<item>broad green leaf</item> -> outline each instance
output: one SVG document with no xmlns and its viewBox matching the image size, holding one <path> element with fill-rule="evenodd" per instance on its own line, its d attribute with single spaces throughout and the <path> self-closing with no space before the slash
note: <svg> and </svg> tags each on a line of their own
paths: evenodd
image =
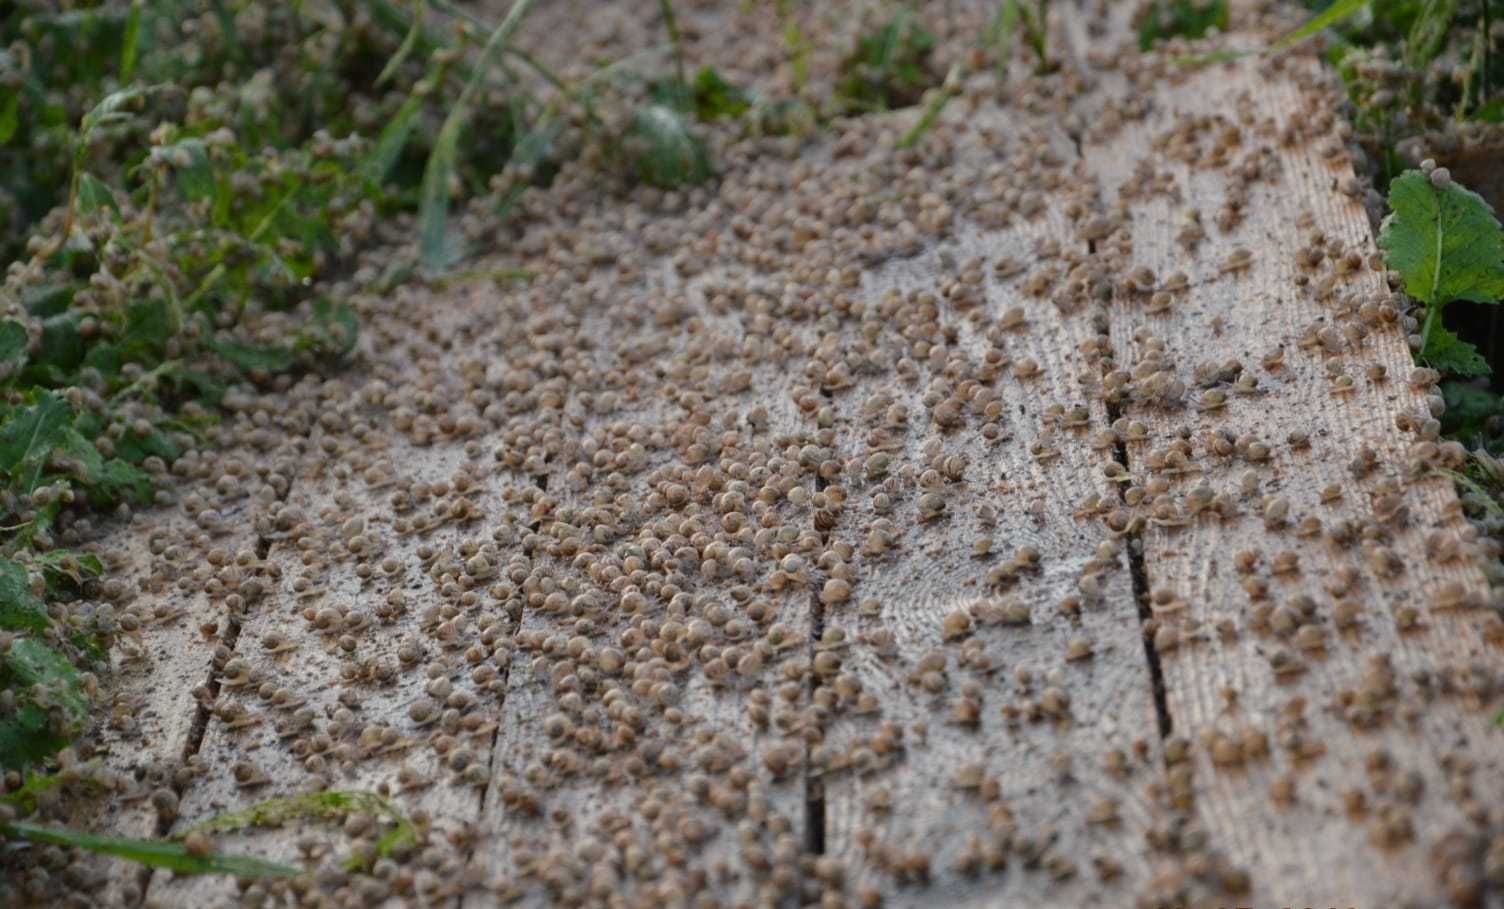
<svg viewBox="0 0 1504 909">
<path fill-rule="evenodd" d="M 33 704 L 24 704 L 11 715 L 0 718 L 0 770 L 20 770 L 41 762 L 67 745 L 70 738 L 52 730 L 47 712 Z"/>
<path fill-rule="evenodd" d="M 165 300 L 158 298 L 131 304 L 127 309 L 124 333 L 119 345 L 122 355 L 129 358 L 144 359 L 158 352 L 172 337 L 175 332 L 174 317 L 170 306 Z"/>
<path fill-rule="evenodd" d="M 134 0 L 127 20 L 122 42 L 119 81 L 123 84 L 128 84 L 133 76 L 137 60 L 144 5 L 144 0 Z"/>
<path fill-rule="evenodd" d="M 61 442 L 72 417 L 71 409 L 62 399 L 48 392 L 44 392 L 35 405 L 13 409 L 0 428 L 0 468 L 14 475 L 28 469 L 39 469 L 55 446 Z M 23 484 L 23 489 L 29 492 L 32 486 Z"/>
<path fill-rule="evenodd" d="M 107 504 L 121 497 L 137 503 L 145 504 L 152 502 L 153 484 L 151 477 L 144 471 L 130 463 L 119 458 L 112 458 L 104 461 L 95 487 L 102 495 L 101 505 Z"/>
<path fill-rule="evenodd" d="M 243 877 L 287 877 L 301 874 L 301 869 L 256 858 L 215 853 L 200 856 L 191 854 L 183 844 L 169 841 L 134 839 L 104 836 L 16 821 L 0 826 L 0 835 L 54 845 L 79 848 L 186 875 L 211 874 L 225 874 Z"/>
<path fill-rule="evenodd" d="M 216 180 L 214 170 L 203 141 L 197 138 L 191 138 L 163 147 L 161 151 L 173 165 L 176 172 L 176 180 L 179 191 L 189 202 L 212 197 L 216 194 Z"/>
<path fill-rule="evenodd" d="M 703 142 L 692 133 L 679 112 L 662 104 L 644 104 L 635 111 L 628 136 L 637 146 L 633 157 L 639 177 L 649 184 L 667 188 L 701 182 L 711 176 L 711 167 Z"/>
<path fill-rule="evenodd" d="M 0 657 L 0 684 L 24 694 L 20 706 L 14 713 L 0 719 L 0 769 L 21 769 L 44 759 L 65 745 L 81 724 L 85 716 L 86 700 L 75 669 L 68 659 L 49 646 L 31 637 L 22 637 L 13 641 L 9 650 Z M 40 691 L 61 717 L 61 725 L 54 723 L 54 714 L 33 698 Z"/>
<path fill-rule="evenodd" d="M 1485 199 L 1454 183 L 1439 191 L 1425 174 L 1412 170 L 1391 181 L 1389 203 L 1392 210 L 1382 224 L 1379 241 L 1386 253 L 1387 265 L 1401 274 L 1408 295 L 1437 308 L 1455 299 L 1484 303 L 1494 302 L 1504 295 L 1504 233 Z"/>
<path fill-rule="evenodd" d="M 103 564 L 99 557 L 89 553 L 63 549 L 56 549 L 43 553 L 38 553 L 34 558 L 35 563 L 41 567 L 49 579 L 49 583 L 55 583 L 58 578 L 65 578 L 75 586 L 90 578 L 99 577 L 103 572 Z"/>
<path fill-rule="evenodd" d="M 1404 58 L 1407 65 L 1417 70 L 1425 67 L 1438 55 L 1443 48 L 1457 12 L 1458 0 L 1426 0 L 1405 41 Z"/>
<path fill-rule="evenodd" d="M 0 321 L 0 370 L 8 367 L 13 368 L 25 360 L 29 344 L 29 336 L 24 324 L 11 320 Z"/>
<path fill-rule="evenodd" d="M 0 629 L 11 631 L 44 631 L 50 623 L 44 602 L 32 592 L 25 567 L 7 559 L 0 559 Z"/>
<path fill-rule="evenodd" d="M 1487 361 L 1472 344 L 1459 338 L 1456 334 L 1447 329 L 1437 321 L 1429 326 L 1424 335 L 1424 343 L 1420 355 L 1429 365 L 1441 371 L 1464 377 L 1488 375 L 1492 371 Z"/>
<path fill-rule="evenodd" d="M 35 364 L 52 369 L 60 376 L 77 367 L 82 361 L 85 354 L 85 344 L 78 330 L 79 317 L 76 313 L 67 312 L 45 319 L 39 347 L 32 359 Z"/>
<path fill-rule="evenodd" d="M 14 640 L 9 650 L 0 657 L 0 673 L 17 686 L 34 686 L 39 684 L 51 687 L 53 701 L 70 721 L 81 720 L 85 713 L 86 699 L 78 680 L 78 672 L 68 659 L 46 644 L 32 637 L 22 637 Z"/>
<path fill-rule="evenodd" d="M 22 303 L 27 312 L 37 317 L 47 317 L 61 314 L 66 311 L 72 300 L 77 288 L 71 283 L 51 283 L 23 292 Z"/>
<path fill-rule="evenodd" d="M 75 475 L 80 482 L 91 485 L 98 483 L 103 471 L 104 459 L 98 449 L 73 426 L 69 426 L 64 429 L 57 449 L 61 457 L 67 459 Z"/>
</svg>

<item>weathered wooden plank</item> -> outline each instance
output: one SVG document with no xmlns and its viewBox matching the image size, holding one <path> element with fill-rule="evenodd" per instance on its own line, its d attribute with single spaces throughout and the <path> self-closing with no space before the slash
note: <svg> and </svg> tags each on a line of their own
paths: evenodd
<svg viewBox="0 0 1504 909">
<path fill-rule="evenodd" d="M 571 347 L 584 353 L 561 388 L 563 411 L 581 414 L 576 425 L 560 425 L 546 414 L 521 418 L 511 430 L 532 436 L 559 427 L 558 456 L 541 459 L 538 531 L 523 539 L 521 622 L 511 663 L 492 783 L 486 795 L 478 860 L 488 882 L 466 904 L 520 898 L 527 904 L 758 905 L 799 900 L 804 826 L 802 684 L 790 700 L 772 691 L 782 669 L 802 663 L 810 616 L 806 576 L 772 579 L 778 560 L 818 543 L 809 515 L 813 478 L 797 459 L 802 437 L 776 367 L 757 361 L 776 319 L 750 332 L 741 300 L 723 298 L 724 272 L 686 280 L 636 240 L 605 230 L 620 259 L 640 267 L 612 269 L 591 283 Z M 515 298 L 531 313 L 558 312 L 557 291 L 545 284 Z M 670 217 L 652 229 L 685 231 L 693 226 Z M 589 451 L 627 455 L 619 460 L 580 457 Z M 578 471 L 582 462 L 601 469 L 588 477 Z"/>
<path fill-rule="evenodd" d="M 1144 837 L 1158 814 L 1141 791 L 1158 745 L 1150 683 L 1127 566 L 1109 532 L 1090 514 L 1072 517 L 1089 495 L 1112 504 L 1117 495 L 1100 471 L 1111 456 L 1087 443 L 1107 422 L 1096 393 L 1094 358 L 1102 310 L 1065 277 L 1087 263 L 1086 248 L 1062 213 L 1078 187 L 1077 162 L 1069 139 L 1048 126 L 974 102 L 950 112 L 921 158 L 884 149 L 904 122 L 851 127 L 843 140 L 879 149 L 852 166 L 864 176 L 830 191 L 911 206 L 927 192 L 955 207 L 955 223 L 916 255 L 874 263 L 822 324 L 819 372 L 838 430 L 846 504 L 827 550 L 848 556 L 830 575 L 848 597 L 823 611 L 826 640 L 817 644 L 818 702 L 831 713 L 811 766 L 824 785 L 825 853 L 845 870 L 845 895 L 857 905 L 937 900 L 946 905 L 1063 904 L 1144 884 L 1153 872 Z"/>
<path fill-rule="evenodd" d="M 1196 70 L 1114 51 L 1122 32 L 1107 31 L 1087 58 L 1100 83 L 1082 153 L 1103 191 L 1103 208 L 1121 227 L 1096 247 L 1117 276 L 1110 332 L 1126 392 L 1119 407 L 1147 433 L 1127 446 L 1128 466 L 1144 499 L 1143 560 L 1174 737 L 1167 750 L 1194 771 L 1196 802 L 1216 843 L 1252 876 L 1254 905 L 1473 905 L 1483 896 L 1482 865 L 1504 756 L 1491 740 L 1498 615 L 1481 609 L 1488 596 L 1450 481 L 1437 473 L 1435 449 L 1397 427 L 1429 418 L 1426 396 L 1406 382 L 1413 365 L 1361 204 L 1338 190 L 1352 176 L 1326 86 L 1308 56 L 1280 57 Z M 1225 516 L 1202 510 L 1215 494 L 1225 497 Z M 1179 271 L 1188 286 L 1155 299 Z"/>
<path fill-rule="evenodd" d="M 228 631 L 226 599 L 240 581 L 233 566 L 206 560 L 211 552 L 231 562 L 236 552 L 256 546 L 255 516 L 287 486 L 275 438 L 255 428 L 251 416 L 266 403 L 260 396 L 234 393 L 226 401 L 235 413 L 215 432 L 222 447 L 214 456 L 189 456 L 178 461 L 170 490 L 177 504 L 137 512 L 127 524 L 107 524 L 93 544 L 107 567 L 102 591 L 122 632 L 100 684 L 108 699 L 88 741 L 89 756 L 121 785 L 106 798 L 93 800 L 70 822 L 84 828 L 130 837 L 155 838 L 177 816 L 181 796 L 197 776 L 198 707 L 193 692 L 210 680 L 212 655 Z M 82 886 L 105 905 L 135 905 L 140 901 L 148 874 L 135 864 L 95 856 L 84 860 L 99 871 L 97 877 Z"/>
<path fill-rule="evenodd" d="M 308 435 L 289 497 L 272 508 L 247 572 L 263 578 L 265 590 L 246 607 L 232 659 L 217 666 L 215 698 L 197 757 L 207 772 L 184 798 L 177 833 L 202 820 L 265 800 L 335 790 L 380 794 L 419 826 L 420 841 L 399 857 L 422 856 L 414 868 L 380 863 L 372 850 L 385 821 L 367 814 L 346 818 L 342 833 L 331 821 L 296 819 L 282 825 L 216 837 L 219 847 L 319 868 L 319 884 L 365 903 L 444 904 L 463 890 L 467 832 L 478 813 L 501 691 L 488 685 L 486 644 L 503 624 L 503 607 L 463 565 L 478 551 L 493 557 L 517 519 L 510 497 L 477 464 L 479 453 L 474 407 L 450 394 L 463 383 L 464 364 L 445 363 L 442 342 L 476 316 L 460 293 L 449 310 L 416 317 L 401 294 L 387 302 L 369 301 L 362 364 L 350 378 L 302 383 L 288 393 L 291 415 Z M 238 884 L 226 878 L 176 878 L 158 873 L 147 897 L 158 906 L 202 906 L 232 902 Z M 406 411 L 388 391 L 407 383 L 415 393 L 404 401 L 439 414 Z M 340 871 L 357 863 L 363 873 Z"/>
</svg>

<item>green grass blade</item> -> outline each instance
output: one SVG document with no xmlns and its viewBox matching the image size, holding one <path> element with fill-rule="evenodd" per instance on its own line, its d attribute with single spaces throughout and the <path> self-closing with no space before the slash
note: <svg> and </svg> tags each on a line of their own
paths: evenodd
<svg viewBox="0 0 1504 909">
<path fill-rule="evenodd" d="M 119 77 L 121 84 L 129 83 L 133 75 L 137 61 L 144 6 L 144 0 L 133 0 L 123 36 Z"/>
<path fill-rule="evenodd" d="M 448 213 L 450 186 L 458 157 L 457 146 L 465 124 L 465 117 L 453 115 L 460 110 L 456 107 L 441 128 L 426 166 L 420 188 L 419 239 L 420 260 L 424 267 L 432 271 L 442 271 L 458 259 L 458 254 L 450 240 L 448 232 Z"/>
<path fill-rule="evenodd" d="M 1177 58 L 1174 62 L 1179 65 L 1196 66 L 1214 63 L 1228 62 L 1242 58 L 1286 49 L 1351 16 L 1370 4 L 1373 0 L 1338 0 L 1328 8 L 1266 48 L 1245 50 L 1224 50 Z"/>
<path fill-rule="evenodd" d="M 1458 10 L 1458 0 L 1427 0 L 1405 41 L 1404 58 L 1407 65 L 1416 70 L 1424 68 L 1439 54 L 1445 44 Z"/>
<path fill-rule="evenodd" d="M 506 17 L 491 35 L 483 49 L 476 69 L 449 113 L 437 137 L 425 170 L 420 191 L 419 234 L 420 260 L 425 268 L 436 271 L 444 269 L 454 261 L 456 253 L 448 238 L 448 223 L 449 187 L 458 157 L 458 144 L 468 119 L 470 103 L 492 61 L 511 38 L 536 0 L 516 0 Z"/>
<path fill-rule="evenodd" d="M 424 102 L 424 98 L 415 93 L 408 97 L 381 133 L 362 164 L 362 169 L 369 178 L 379 184 L 384 181 L 399 158 L 411 135 Z"/>
<path fill-rule="evenodd" d="M 300 874 L 302 869 L 250 857 L 212 853 L 202 856 L 191 855 L 182 844 L 165 841 L 109 837 L 17 821 L 0 826 L 0 834 L 39 843 L 78 848 L 184 874 L 227 874 L 243 877 L 287 877 Z"/>
<path fill-rule="evenodd" d="M 269 799 L 240 810 L 215 815 L 188 828 L 180 837 L 194 831 L 213 832 L 228 832 L 255 826 L 270 827 L 298 818 L 336 818 L 353 811 L 383 816 L 393 821 L 393 828 L 381 837 L 376 846 L 377 855 L 387 857 L 397 846 L 415 842 L 417 833 L 412 821 L 390 801 L 374 793 L 357 791 L 327 790 L 303 795 Z"/>
<path fill-rule="evenodd" d="M 1370 4 L 1373 0 L 1338 0 L 1324 11 L 1314 16 L 1303 25 L 1281 38 L 1272 46 L 1272 50 L 1281 50 L 1299 43 L 1319 32 L 1353 15 Z"/>
<path fill-rule="evenodd" d="M 915 144 L 932 126 L 944 108 L 959 91 L 960 71 L 959 64 L 955 64 L 951 68 L 941 88 L 935 93 L 914 125 L 898 142 L 898 148 L 908 148 Z"/>
<path fill-rule="evenodd" d="M 411 25 L 403 41 L 376 79 L 375 85 L 381 86 L 394 76 L 401 65 L 417 46 L 422 35 L 427 11 L 427 0 L 418 0 Z"/>
</svg>

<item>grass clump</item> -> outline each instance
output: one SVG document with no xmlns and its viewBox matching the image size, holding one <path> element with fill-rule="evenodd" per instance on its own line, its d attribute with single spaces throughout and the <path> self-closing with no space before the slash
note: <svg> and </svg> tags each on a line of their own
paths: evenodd
<svg viewBox="0 0 1504 909">
<path fill-rule="evenodd" d="M 1173 38 L 1200 38 L 1213 28 L 1223 30 L 1227 28 L 1229 14 L 1227 0 L 1155 0 L 1141 6 L 1134 18 L 1139 50 L 1147 51 L 1159 42 Z"/>
<path fill-rule="evenodd" d="M 855 47 L 842 62 L 840 78 L 835 86 L 835 95 L 839 108 L 846 114 L 878 112 L 914 105 L 920 101 L 925 90 L 937 81 L 929 66 L 929 57 L 936 44 L 935 36 L 923 27 L 911 9 L 905 7 L 899 10 L 879 28 L 859 37 Z"/>
</svg>

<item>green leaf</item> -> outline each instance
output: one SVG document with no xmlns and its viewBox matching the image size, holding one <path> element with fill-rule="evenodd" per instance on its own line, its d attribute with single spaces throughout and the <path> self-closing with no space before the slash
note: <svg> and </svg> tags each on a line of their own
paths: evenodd
<svg viewBox="0 0 1504 909">
<path fill-rule="evenodd" d="M 1428 65 L 1442 50 L 1456 14 L 1458 5 L 1457 0 L 1426 0 L 1405 41 L 1404 58 L 1407 65 L 1418 70 Z"/>
<path fill-rule="evenodd" d="M 37 554 L 34 559 L 48 577 L 50 585 L 60 579 L 65 579 L 76 586 L 89 578 L 98 578 L 103 572 L 103 563 L 98 557 L 90 553 L 61 549 L 54 549 L 47 552 Z"/>
<path fill-rule="evenodd" d="M 45 318 L 63 313 L 71 303 L 77 288 L 73 284 L 60 282 L 47 284 L 26 291 L 22 297 L 23 306 L 32 315 Z"/>
<path fill-rule="evenodd" d="M 44 602 L 32 592 L 25 567 L 18 563 L 5 559 L 0 559 L 0 629 L 11 631 L 29 630 L 42 631 L 49 627 L 50 623 Z"/>
<path fill-rule="evenodd" d="M 119 80 L 123 85 L 131 81 L 137 61 L 144 6 L 144 0 L 134 0 L 126 24 L 122 45 Z"/>
<path fill-rule="evenodd" d="M 84 213 L 89 213 L 107 206 L 118 214 L 119 210 L 112 191 L 108 185 L 90 173 L 85 172 L 80 174 L 77 199 L 79 210 Z"/>
<path fill-rule="evenodd" d="M 119 346 L 123 356 L 135 359 L 145 359 L 154 355 L 170 340 L 175 332 L 173 311 L 166 301 L 159 298 L 133 303 L 127 308 L 124 332 Z"/>
<path fill-rule="evenodd" d="M 176 173 L 176 181 L 180 193 L 190 202 L 212 197 L 216 194 L 217 186 L 213 167 L 203 140 L 196 138 L 190 138 L 161 148 L 161 152 L 173 163 Z"/>
<path fill-rule="evenodd" d="M 701 182 L 711 175 L 711 167 L 703 142 L 692 133 L 679 112 L 663 104 L 645 104 L 635 110 L 628 134 L 636 145 L 634 161 L 639 177 L 651 185 L 668 188 Z"/>
<path fill-rule="evenodd" d="M 117 125 L 127 121 L 134 116 L 127 110 L 129 104 L 151 93 L 162 90 L 162 85 L 148 87 L 129 87 L 110 93 L 82 117 L 78 140 L 79 148 L 86 148 L 91 140 L 93 131 L 104 126 Z"/>
<path fill-rule="evenodd" d="M 13 640 L 9 650 L 0 657 L 0 684 L 22 693 L 21 705 L 14 713 L 0 720 L 0 769 L 19 769 L 44 759 L 65 745 L 85 718 L 86 698 L 79 682 L 77 671 L 67 659 L 49 646 L 30 636 Z M 40 692 L 61 718 L 61 725 L 54 723 L 53 712 L 35 699 Z"/>
<path fill-rule="evenodd" d="M 34 704 L 24 704 L 13 714 L 0 720 L 0 770 L 18 770 L 41 762 L 67 745 L 70 738 L 53 730 L 47 712 Z"/>
<path fill-rule="evenodd" d="M 29 345 L 29 336 L 24 324 L 11 320 L 0 321 L 0 375 L 10 375 L 14 369 L 25 361 Z"/>
<path fill-rule="evenodd" d="M 153 483 L 151 477 L 141 469 L 126 461 L 119 458 L 112 458 L 104 461 L 95 485 L 102 497 L 96 504 L 108 504 L 122 497 L 134 502 L 143 504 L 150 503 L 153 497 Z"/>
<path fill-rule="evenodd" d="M 1425 174 L 1412 169 L 1391 182 L 1389 200 L 1392 211 L 1382 223 L 1379 242 L 1384 249 L 1388 266 L 1401 274 L 1408 295 L 1437 308 L 1455 299 L 1489 304 L 1504 296 L 1504 233 L 1486 200 L 1454 183 L 1439 191 Z"/>
<path fill-rule="evenodd" d="M 1487 361 L 1471 343 L 1463 340 L 1438 322 L 1430 325 L 1424 336 L 1424 343 L 1419 356 L 1433 367 L 1441 371 L 1464 377 L 1488 375 L 1492 371 Z"/>
<path fill-rule="evenodd" d="M 10 90 L 0 104 L 0 145 L 8 143 L 18 130 L 19 124 L 19 112 L 20 90 Z"/>
<path fill-rule="evenodd" d="M 1281 38 L 1272 46 L 1271 50 L 1281 50 L 1299 43 L 1321 31 L 1336 24 L 1353 15 L 1370 4 L 1373 0 L 1337 0 L 1322 12 L 1314 16 L 1301 26 Z"/>
<path fill-rule="evenodd" d="M 301 869 L 256 858 L 215 853 L 200 856 L 191 854 L 183 844 L 167 841 L 110 837 L 16 821 L 0 826 L 0 834 L 29 841 L 83 849 L 186 875 L 209 874 L 226 874 L 242 877 L 288 877 L 302 873 Z"/>
<path fill-rule="evenodd" d="M 263 370 L 269 372 L 280 372 L 289 369 L 295 362 L 294 352 L 284 347 L 267 345 L 255 345 L 232 339 L 211 340 L 207 344 L 212 350 L 225 360 L 243 371 Z"/>
<path fill-rule="evenodd" d="M 61 442 L 72 417 L 72 410 L 63 400 L 48 392 L 43 392 L 37 404 L 27 407 L 15 408 L 0 428 L 0 467 L 17 479 L 16 475 L 33 468 L 33 475 L 28 483 L 20 487 L 28 493 L 35 483 L 35 475 L 56 445 Z"/>
<path fill-rule="evenodd" d="M 39 347 L 32 360 L 36 365 L 47 368 L 56 376 L 61 376 L 77 367 L 83 360 L 85 353 L 85 344 L 78 330 L 79 317 L 76 313 L 67 312 L 45 319 Z"/>
</svg>

